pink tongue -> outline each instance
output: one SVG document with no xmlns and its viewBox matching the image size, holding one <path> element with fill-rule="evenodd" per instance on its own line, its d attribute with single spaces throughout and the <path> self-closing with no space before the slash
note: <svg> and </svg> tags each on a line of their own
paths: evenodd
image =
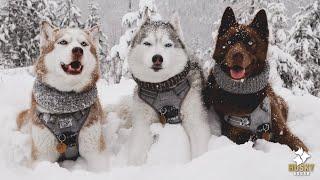
<svg viewBox="0 0 320 180">
<path fill-rule="evenodd" d="M 68 65 L 68 71 L 73 71 L 74 69 L 70 66 L 72 65 Z"/>
<path fill-rule="evenodd" d="M 245 69 L 244 69 L 240 71 L 236 71 L 232 69 L 231 68 L 230 73 L 232 78 L 235 79 L 241 79 L 245 77 Z"/>
</svg>

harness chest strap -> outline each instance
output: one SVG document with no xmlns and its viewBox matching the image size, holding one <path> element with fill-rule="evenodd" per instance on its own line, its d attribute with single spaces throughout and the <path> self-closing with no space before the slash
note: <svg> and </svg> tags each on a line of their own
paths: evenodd
<svg viewBox="0 0 320 180">
<path fill-rule="evenodd" d="M 38 111 L 37 116 L 42 123 L 51 131 L 59 142 L 57 146 L 57 151 L 61 154 L 58 161 L 69 160 L 76 160 L 79 156 L 79 146 L 78 141 L 79 133 L 85 122 L 88 116 L 90 111 L 90 107 L 83 110 L 71 113 L 57 114 L 43 113 Z"/>
<path fill-rule="evenodd" d="M 181 116 L 180 113 L 182 103 L 188 92 L 190 88 L 190 85 L 187 79 L 183 81 L 175 87 L 169 90 L 161 92 L 162 91 L 151 91 L 143 88 L 139 88 L 138 93 L 140 98 L 143 100 L 154 109 L 157 111 L 160 117 L 160 120 L 162 124 L 166 123 L 173 124 L 177 124 L 182 122 Z"/>
<path fill-rule="evenodd" d="M 183 101 L 187 94 L 190 89 L 190 85 L 187 76 L 191 68 L 191 64 L 189 61 L 186 66 L 182 72 L 167 80 L 163 82 L 157 83 L 144 82 L 134 77 L 132 78 L 138 83 L 138 94 L 140 98 L 154 109 L 159 115 L 160 121 L 162 124 L 166 123 L 173 124 L 177 124 L 182 122 L 180 112 L 181 106 Z"/>
<path fill-rule="evenodd" d="M 251 113 L 245 116 L 240 116 L 242 117 L 236 116 L 226 115 L 224 116 L 224 120 L 231 125 L 237 127 L 248 130 L 250 130 L 253 134 L 258 135 L 260 134 L 263 135 L 263 133 L 270 132 L 272 120 L 271 111 L 270 99 L 267 97 L 265 97 L 262 103 Z"/>
</svg>

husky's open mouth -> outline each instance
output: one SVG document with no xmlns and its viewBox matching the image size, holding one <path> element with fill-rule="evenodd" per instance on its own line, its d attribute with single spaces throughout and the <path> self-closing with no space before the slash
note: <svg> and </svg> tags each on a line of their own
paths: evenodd
<svg viewBox="0 0 320 180">
<path fill-rule="evenodd" d="M 69 64 L 65 64 L 62 62 L 60 63 L 62 68 L 64 71 L 65 72 L 68 74 L 73 75 L 77 75 L 81 73 L 83 68 L 83 66 L 80 61 L 73 61 L 73 62 Z"/>
</svg>

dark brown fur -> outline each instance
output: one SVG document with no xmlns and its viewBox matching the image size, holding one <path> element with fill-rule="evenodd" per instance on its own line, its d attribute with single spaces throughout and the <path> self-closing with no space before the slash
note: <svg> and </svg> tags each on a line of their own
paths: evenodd
<svg viewBox="0 0 320 180">
<path fill-rule="evenodd" d="M 241 67 L 246 70 L 245 78 L 261 73 L 266 64 L 266 59 L 268 43 L 268 30 L 266 16 L 263 10 L 258 13 L 253 21 L 250 25 L 240 25 L 236 22 L 232 8 L 227 8 L 224 14 L 219 31 L 216 48 L 213 57 L 216 61 L 217 65 L 221 66 L 227 74 L 231 77 L 228 70 L 236 65 Z M 275 94 L 270 85 L 269 85 L 260 91 L 253 94 L 233 94 L 219 88 L 212 73 L 208 76 L 208 82 L 204 92 L 205 102 L 208 107 L 212 106 L 220 118 L 221 119 L 226 115 L 243 116 L 249 114 L 261 104 L 265 97 L 269 97 L 271 104 L 272 124 L 271 133 L 264 137 L 267 141 L 277 142 L 288 145 L 293 150 L 298 150 L 301 146 L 306 152 L 308 149 L 301 140 L 292 134 L 286 124 L 288 113 L 288 109 L 287 105 L 283 99 Z M 246 143 L 254 134 L 251 131 L 232 126 L 223 120 L 221 120 L 222 127 L 222 134 L 225 135 L 238 144 Z M 238 31 L 241 31 L 248 35 L 247 38 L 242 39 L 228 45 L 229 38 L 234 37 Z M 243 58 L 234 58 L 233 53 L 240 53 Z M 248 39 L 254 42 L 250 47 L 248 44 Z M 255 26 L 258 22 L 259 27 Z M 227 45 L 227 48 L 222 47 Z"/>
</svg>

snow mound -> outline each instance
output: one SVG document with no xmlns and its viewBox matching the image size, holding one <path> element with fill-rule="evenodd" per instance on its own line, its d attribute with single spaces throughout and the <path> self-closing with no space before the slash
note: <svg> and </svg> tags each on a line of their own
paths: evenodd
<svg viewBox="0 0 320 180">
<path fill-rule="evenodd" d="M 61 164 L 44 161 L 30 163 L 31 155 L 30 135 L 16 131 L 15 119 L 18 113 L 29 106 L 32 86 L 34 78 L 28 69 L 20 68 L 18 69 L 0 71 L 0 153 L 0 167 L 1 177 L 8 179 L 30 179 L 34 180 L 41 179 L 75 179 L 79 180 L 84 179 L 130 179 L 148 180 L 167 179 L 199 179 L 203 180 L 222 179 L 279 179 L 291 179 L 295 177 L 288 169 L 288 164 L 293 163 L 296 156 L 287 146 L 260 140 L 253 146 L 251 142 L 241 145 L 235 144 L 225 137 L 212 137 L 209 143 L 209 151 L 198 158 L 190 161 L 190 155 L 188 138 L 181 125 L 170 125 L 152 124 L 151 129 L 154 141 L 148 155 L 148 159 L 145 165 L 138 167 L 126 166 L 127 152 L 127 139 L 130 135 L 130 129 L 123 128 L 123 120 L 114 113 L 108 113 L 104 129 L 108 150 L 100 157 L 93 157 L 94 161 L 88 162 L 81 158 L 74 162 L 68 161 Z M 320 134 L 318 130 L 320 126 L 320 110 L 320 99 L 310 95 L 296 96 L 289 90 L 279 87 L 275 87 L 276 92 L 285 98 L 289 105 L 289 126 L 293 132 L 303 140 L 311 150 L 311 158 L 306 162 L 316 164 L 315 169 L 308 179 L 320 179 L 320 167 L 316 166 L 320 163 Z M 122 99 L 132 95 L 135 84 L 132 80 L 123 80 L 120 84 L 109 86 L 101 79 L 98 83 L 99 97 L 105 109 L 115 105 Z M 304 179 L 302 176 L 296 179 Z"/>
</svg>

